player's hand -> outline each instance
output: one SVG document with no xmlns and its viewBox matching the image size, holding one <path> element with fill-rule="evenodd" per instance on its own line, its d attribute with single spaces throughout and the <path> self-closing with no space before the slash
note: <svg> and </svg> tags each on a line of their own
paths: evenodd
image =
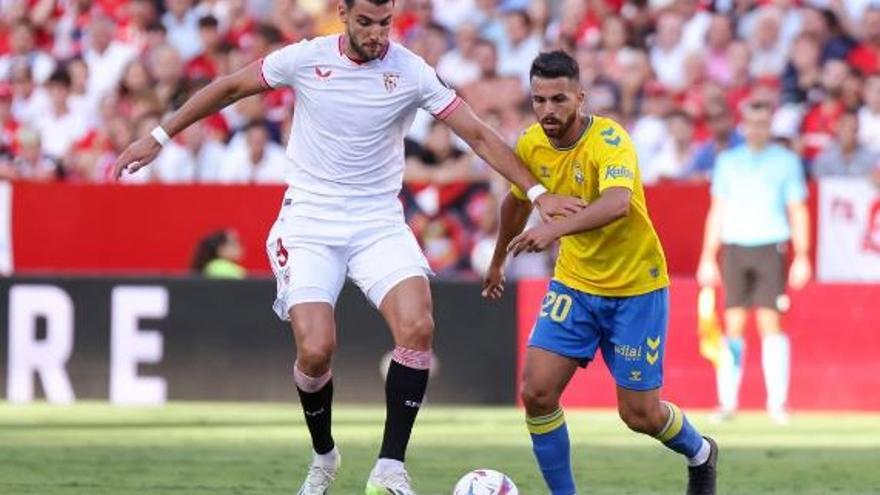
<svg viewBox="0 0 880 495">
<path fill-rule="evenodd" d="M 503 266 L 497 266 L 493 263 L 489 268 L 484 278 L 482 286 L 482 297 L 491 300 L 498 300 L 503 296 L 505 278 L 503 271 Z"/>
<path fill-rule="evenodd" d="M 147 135 L 130 144 L 118 158 L 114 166 L 114 179 L 118 181 L 123 172 L 127 170 L 130 174 L 134 173 L 154 160 L 161 150 L 161 145 L 151 135 Z"/>
<path fill-rule="evenodd" d="M 791 265 L 789 271 L 788 282 L 791 288 L 798 290 L 802 289 L 810 280 L 812 277 L 812 269 L 809 258 L 805 256 L 796 256 Z"/>
<path fill-rule="evenodd" d="M 721 281 L 721 275 L 719 265 L 715 259 L 701 259 L 697 272 L 697 280 L 700 287 L 716 287 L 720 285 Z"/>
<path fill-rule="evenodd" d="M 554 217 L 559 216 L 563 217 L 577 213 L 586 207 L 586 202 L 579 198 L 568 196 L 559 195 L 547 192 L 537 197 L 534 203 L 543 221 L 548 222 L 552 221 Z"/>
<path fill-rule="evenodd" d="M 553 223 L 543 223 L 522 233 L 513 239 L 508 246 L 507 249 L 514 257 L 523 252 L 540 252 L 550 247 L 560 236 L 555 224 Z"/>
</svg>

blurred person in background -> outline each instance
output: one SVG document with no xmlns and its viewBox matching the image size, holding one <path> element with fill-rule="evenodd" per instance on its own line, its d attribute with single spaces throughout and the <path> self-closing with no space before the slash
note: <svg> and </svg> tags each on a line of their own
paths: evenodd
<svg viewBox="0 0 880 495">
<path fill-rule="evenodd" d="M 498 51 L 498 71 L 500 75 L 516 77 L 520 82 L 525 92 L 529 85 L 529 69 L 532 61 L 540 52 L 542 45 L 542 39 L 533 32 L 532 22 L 527 11 L 523 10 L 510 10 L 504 14 L 505 32 L 506 36 Z"/>
<path fill-rule="evenodd" d="M 750 72 L 752 77 L 759 78 L 768 76 L 777 77 L 783 72 L 788 56 L 788 44 L 781 32 L 782 26 L 782 14 L 778 8 L 769 5 L 759 9 L 757 16 L 756 25 L 748 39 L 751 51 Z"/>
<path fill-rule="evenodd" d="M 50 108 L 48 112 L 35 119 L 34 128 L 40 135 L 43 152 L 57 161 L 63 161 L 66 155 L 76 140 L 82 137 L 89 131 L 90 127 L 86 117 L 72 111 L 69 104 L 71 81 L 70 74 L 62 68 L 55 71 L 50 77 L 46 84 L 50 100 Z"/>
<path fill-rule="evenodd" d="M 481 39 L 476 42 L 474 50 L 474 57 L 480 69 L 480 78 L 460 88 L 461 95 L 473 108 L 477 114 L 484 117 L 493 112 L 500 114 L 512 111 L 525 99 L 525 93 L 519 80 L 514 77 L 507 77 L 499 75 L 497 71 L 498 58 L 496 45 L 489 40 Z"/>
<path fill-rule="evenodd" d="M 668 11 L 660 15 L 657 21 L 657 31 L 650 52 L 651 64 L 659 82 L 671 90 L 676 91 L 684 87 L 684 65 L 685 59 L 692 49 L 685 44 L 682 39 L 683 22 L 680 16 L 672 11 Z"/>
<path fill-rule="evenodd" d="M 476 25 L 470 22 L 464 22 L 458 26 L 455 32 L 455 43 L 453 48 L 441 56 L 436 67 L 437 72 L 445 81 L 454 87 L 460 88 L 477 80 L 480 76 L 480 67 L 475 60 L 475 49 L 479 35 Z"/>
<path fill-rule="evenodd" d="M 863 75 L 868 75 L 880 72 L 880 5 L 873 4 L 867 8 L 861 20 L 860 28 L 858 32 L 859 43 L 848 55 L 848 60 L 849 64 L 860 70 Z"/>
<path fill-rule="evenodd" d="M 789 384 L 790 344 L 781 322 L 782 313 L 790 306 L 786 292 L 786 266 L 789 240 L 795 253 L 787 277 L 788 285 L 795 290 L 801 289 L 811 278 L 809 214 L 806 204 L 807 189 L 800 161 L 796 154 L 771 142 L 772 106 L 766 102 L 755 100 L 747 103 L 743 113 L 744 143 L 719 154 L 712 179 L 710 208 L 706 220 L 702 253 L 697 275 L 699 285 L 712 288 L 723 282 L 726 297 L 724 316 L 728 354 L 716 370 L 720 408 L 715 419 L 728 421 L 736 412 L 744 362 L 745 342 L 743 336 L 749 311 L 754 308 L 762 342 L 762 364 L 767 394 L 767 411 L 771 419 L 780 424 L 788 422 L 786 407 Z M 718 262 L 719 250 L 722 256 L 721 269 Z"/>
<path fill-rule="evenodd" d="M 858 113 L 848 111 L 843 113 L 834 126 L 836 139 L 830 143 L 814 162 L 812 170 L 813 176 L 817 178 L 836 176 L 863 177 L 869 177 L 880 165 L 880 154 L 876 153 L 859 143 L 859 122 Z"/>
<path fill-rule="evenodd" d="M 809 109 L 804 116 L 800 127 L 801 145 L 801 154 L 808 164 L 812 162 L 818 154 L 824 150 L 833 137 L 832 128 L 845 110 L 842 98 L 844 83 L 849 73 L 849 67 L 842 59 L 829 59 L 822 68 L 821 83 L 821 92 L 816 93 L 817 100 Z"/>
<path fill-rule="evenodd" d="M 709 28 L 706 34 L 706 43 L 705 50 L 707 74 L 710 79 L 723 85 L 727 85 L 731 83 L 733 77 L 732 70 L 728 56 L 728 50 L 734 38 L 733 27 L 731 19 L 727 16 L 716 14 L 711 17 Z"/>
<path fill-rule="evenodd" d="M 12 26 L 9 40 L 10 52 L 0 57 L 0 80 L 4 80 L 9 78 L 12 66 L 18 63 L 24 63 L 29 67 L 35 81 L 39 84 L 44 83 L 52 73 L 57 65 L 55 60 L 48 54 L 36 47 L 34 29 L 32 25 L 26 21 L 20 21 Z"/>
<path fill-rule="evenodd" d="M 632 128 L 631 136 L 639 157 L 641 157 L 643 168 L 650 170 L 654 168 L 651 162 L 659 152 L 668 136 L 668 129 L 666 121 L 667 116 L 673 111 L 673 102 L 668 90 L 660 83 L 654 81 L 644 84 L 641 111 Z"/>
<path fill-rule="evenodd" d="M 186 76 L 189 80 L 197 82 L 201 81 L 208 82 L 224 72 L 225 66 L 225 56 L 222 48 L 223 42 L 219 27 L 219 21 L 211 15 L 207 15 L 198 19 L 198 30 L 203 48 L 202 52 L 186 62 L 184 71 Z"/>
<path fill-rule="evenodd" d="M 266 122 L 259 120 L 255 120 L 248 123 L 241 131 L 243 138 L 233 140 L 229 145 L 225 153 L 217 175 L 218 181 L 224 183 L 249 184 L 284 184 L 285 170 L 287 162 L 283 147 L 269 139 L 269 132 Z"/>
<path fill-rule="evenodd" d="M 874 74 L 865 79 L 863 85 L 863 97 L 864 105 L 858 110 L 859 124 L 859 139 L 861 144 L 873 152 L 880 152 L 880 74 Z"/>
<path fill-rule="evenodd" d="M 694 140 L 694 126 L 692 116 L 681 110 L 675 110 L 666 117 L 666 128 L 668 132 L 660 148 L 656 154 L 645 161 L 645 167 L 640 170 L 642 177 L 642 182 L 647 185 L 666 180 L 681 180 L 686 178 L 688 171 L 687 167 L 693 158 L 696 150 L 696 144 Z"/>
<path fill-rule="evenodd" d="M 14 117 L 12 113 L 12 104 L 13 94 L 12 87 L 6 83 L 0 82 L 0 153 L 8 155 L 13 155 L 15 148 L 15 139 L 16 133 L 19 127 L 19 123 Z"/>
<path fill-rule="evenodd" d="M 742 144 L 744 140 L 743 136 L 736 130 L 732 113 L 723 100 L 710 102 L 706 107 L 705 115 L 711 135 L 708 140 L 698 146 L 687 168 L 686 175 L 692 178 L 707 180 L 711 178 L 718 154 L 726 150 Z"/>
<path fill-rule="evenodd" d="M 161 21 L 167 31 L 168 42 L 176 49 L 183 61 L 187 61 L 198 55 L 204 49 L 199 33 L 199 15 L 193 7 L 193 0 L 165 0 L 167 11 L 161 16 Z"/>
<path fill-rule="evenodd" d="M 22 127 L 16 132 L 16 140 L 18 151 L 10 161 L 0 160 L 0 179 L 13 180 L 21 180 L 39 182 L 47 182 L 57 180 L 59 173 L 59 167 L 57 161 L 43 152 L 40 135 L 33 130 Z"/>
<path fill-rule="evenodd" d="M 191 264 L 191 271 L 197 275 L 212 279 L 242 279 L 246 277 L 246 269 L 239 264 L 245 255 L 237 232 L 232 229 L 225 229 L 210 234 L 201 239 L 197 245 Z"/>
<path fill-rule="evenodd" d="M 128 63 L 137 57 L 137 53 L 133 48 L 114 39 L 116 27 L 115 21 L 107 16 L 101 15 L 94 17 L 88 27 L 87 38 L 89 42 L 88 47 L 84 50 L 83 57 L 88 66 L 89 80 L 89 93 L 94 99 L 99 99 L 107 93 L 116 89 Z"/>
<path fill-rule="evenodd" d="M 148 67 L 155 80 L 153 90 L 163 107 L 179 108 L 189 95 L 190 89 L 189 82 L 185 79 L 183 62 L 177 50 L 172 45 L 163 45 L 154 49 L 151 53 Z"/>
<path fill-rule="evenodd" d="M 41 116 L 45 115 L 51 110 L 51 101 L 47 91 L 42 87 L 34 83 L 29 66 L 21 63 L 12 65 L 10 80 L 12 84 L 13 94 L 12 111 L 16 120 L 23 125 L 33 126 Z"/>
<path fill-rule="evenodd" d="M 821 53 L 819 44 L 815 37 L 808 34 L 801 34 L 794 40 L 790 53 L 790 57 L 781 78 L 782 92 L 782 103 L 787 104 L 802 104 L 816 97 L 810 93 L 821 91 L 821 78 L 822 74 L 821 63 Z"/>
</svg>

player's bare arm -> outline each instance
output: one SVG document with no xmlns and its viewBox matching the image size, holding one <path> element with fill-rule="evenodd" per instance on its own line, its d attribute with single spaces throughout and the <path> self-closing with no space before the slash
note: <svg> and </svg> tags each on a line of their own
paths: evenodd
<svg viewBox="0 0 880 495">
<path fill-rule="evenodd" d="M 792 244 L 794 252 L 794 257 L 789 272 L 789 284 L 793 289 L 798 290 L 804 287 L 812 277 L 812 271 L 809 253 L 810 238 L 809 211 L 804 201 L 798 201 L 788 205 L 788 214 L 792 232 Z"/>
<path fill-rule="evenodd" d="M 718 286 L 721 282 L 721 274 L 717 259 L 720 248 L 720 211 L 723 206 L 719 198 L 713 197 L 711 203 L 705 224 L 703 246 L 701 257 L 697 273 L 698 284 L 703 287 L 711 287 Z"/>
<path fill-rule="evenodd" d="M 517 236 L 508 245 L 507 250 L 515 256 L 523 252 L 539 252 L 545 250 L 561 237 L 600 228 L 629 215 L 631 204 L 632 191 L 624 187 L 611 187 L 602 192 L 598 199 L 575 214 L 533 227 Z"/>
<path fill-rule="evenodd" d="M 119 157 L 114 167 L 114 176 L 117 180 L 126 169 L 132 174 L 155 159 L 165 141 L 198 120 L 208 116 L 241 99 L 270 89 L 263 78 L 260 61 L 256 61 L 234 73 L 218 78 L 194 94 L 180 109 L 175 112 L 158 128 L 151 135 L 142 137 L 127 147 Z"/>
<path fill-rule="evenodd" d="M 499 300 L 503 294 L 505 278 L 503 274 L 507 253 L 507 246 L 513 238 L 522 232 L 530 215 L 532 207 L 529 203 L 518 199 L 509 191 L 502 202 L 500 209 L 499 230 L 496 245 L 490 265 L 483 282 L 482 296 L 492 300 Z"/>
<path fill-rule="evenodd" d="M 483 159 L 509 181 L 528 193 L 545 222 L 549 221 L 555 216 L 566 216 L 579 212 L 585 205 L 581 199 L 553 194 L 540 185 L 495 130 L 478 118 L 466 102 L 457 107 L 444 121 L 459 136 Z"/>
</svg>

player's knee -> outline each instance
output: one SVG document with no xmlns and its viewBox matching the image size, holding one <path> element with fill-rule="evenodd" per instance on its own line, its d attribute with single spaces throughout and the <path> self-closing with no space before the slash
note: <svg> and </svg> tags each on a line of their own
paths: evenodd
<svg viewBox="0 0 880 495">
<path fill-rule="evenodd" d="M 297 350 L 297 361 L 298 365 L 303 372 L 311 376 L 316 376 L 326 372 L 329 366 L 336 349 L 335 341 L 331 339 L 306 339 L 301 343 Z"/>
<path fill-rule="evenodd" d="M 623 422 L 633 431 L 644 434 L 652 435 L 657 433 L 663 426 L 657 414 L 649 408 L 645 407 L 628 405 L 621 405 L 619 408 L 619 415 Z"/>
<path fill-rule="evenodd" d="M 520 392 L 520 396 L 528 415 L 533 417 L 552 413 L 559 408 L 558 396 L 549 389 L 532 385 L 527 382 L 523 384 Z"/>
<path fill-rule="evenodd" d="M 434 328 L 434 321 L 431 313 L 426 313 L 420 315 L 404 318 L 400 322 L 399 334 L 402 341 L 397 344 L 409 348 L 419 350 L 426 350 L 431 348 L 433 340 Z"/>
</svg>

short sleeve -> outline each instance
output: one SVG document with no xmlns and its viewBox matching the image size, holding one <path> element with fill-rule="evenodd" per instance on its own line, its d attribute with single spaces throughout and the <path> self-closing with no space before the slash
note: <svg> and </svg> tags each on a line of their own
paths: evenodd
<svg viewBox="0 0 880 495">
<path fill-rule="evenodd" d="M 728 163 L 731 158 L 729 151 L 722 151 L 717 158 L 711 182 L 711 196 L 717 198 L 723 199 L 729 195 L 729 188 L 727 180 L 727 175 Z"/>
<path fill-rule="evenodd" d="M 420 72 L 419 77 L 420 83 L 419 88 L 418 103 L 419 107 L 431 113 L 436 118 L 441 120 L 445 118 L 455 110 L 462 101 L 451 87 L 448 86 L 424 60 L 418 58 L 418 63 Z"/>
<path fill-rule="evenodd" d="M 598 188 L 600 193 L 609 187 L 623 187 L 630 190 L 634 190 L 638 164 L 637 155 L 633 144 L 627 132 L 617 125 L 608 125 L 599 130 L 599 138 L 597 146 Z"/>
<path fill-rule="evenodd" d="M 803 170 L 799 158 L 793 153 L 787 151 L 786 168 L 786 176 L 783 190 L 786 204 L 790 204 L 800 202 L 806 199 L 807 195 L 807 188 Z"/>
<path fill-rule="evenodd" d="M 528 169 L 529 167 L 525 157 L 526 137 L 525 133 L 520 135 L 514 148 L 514 153 L 517 157 L 526 167 Z M 510 191 L 513 196 L 522 201 L 528 201 L 527 194 L 514 184 L 511 184 Z"/>
<path fill-rule="evenodd" d="M 302 41 L 297 43 L 291 44 L 270 53 L 262 60 L 261 67 L 262 76 L 266 84 L 271 88 L 276 88 L 282 86 L 288 86 L 293 87 L 296 71 L 300 62 L 301 55 L 306 46 L 306 42 Z"/>
</svg>

